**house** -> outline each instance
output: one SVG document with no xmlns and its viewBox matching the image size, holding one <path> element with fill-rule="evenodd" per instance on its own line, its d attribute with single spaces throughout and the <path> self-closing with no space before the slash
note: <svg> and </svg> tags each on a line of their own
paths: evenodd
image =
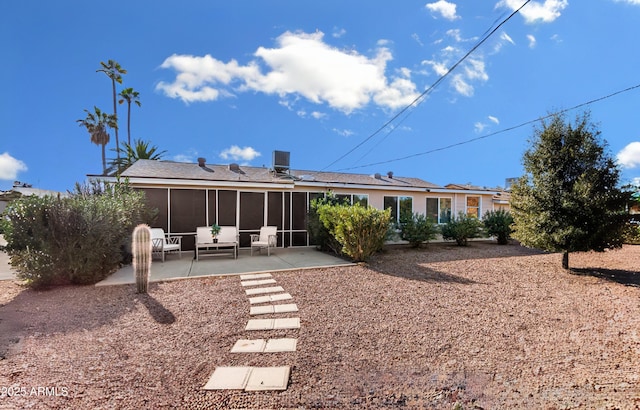
<svg viewBox="0 0 640 410">
<path fill-rule="evenodd" d="M 289 169 L 289 152 L 274 151 L 272 167 L 252 167 L 235 164 L 221 165 L 207 164 L 204 158 L 199 158 L 198 163 L 183 163 L 167 161 L 139 160 L 122 174 L 134 188 L 144 191 L 149 205 L 160 210 L 156 224 L 172 235 L 183 235 L 183 249 L 193 249 L 196 227 L 214 224 L 238 226 L 241 247 L 250 247 L 250 234 L 258 233 L 261 226 L 271 225 L 278 227 L 278 247 L 310 246 L 314 244 L 307 231 L 307 213 L 312 201 L 330 191 L 352 203 L 359 203 L 381 209 L 391 208 L 395 221 L 403 212 L 416 212 L 426 214 L 439 223 L 444 223 L 459 212 L 482 216 L 486 211 L 503 206 L 499 190 L 469 188 L 456 186 L 444 187 L 417 178 L 399 177 L 389 173 L 372 175 Z M 97 175 L 90 178 L 104 178 Z"/>
<path fill-rule="evenodd" d="M 56 191 L 33 188 L 31 184 L 18 181 L 14 181 L 13 185 L 11 190 L 4 191 L 0 191 L 0 215 L 4 212 L 10 202 L 23 196 L 29 196 L 34 195 L 40 197 L 49 195 L 54 196 L 60 196 L 64 197 L 68 195 L 67 193 L 63 193 Z"/>
</svg>

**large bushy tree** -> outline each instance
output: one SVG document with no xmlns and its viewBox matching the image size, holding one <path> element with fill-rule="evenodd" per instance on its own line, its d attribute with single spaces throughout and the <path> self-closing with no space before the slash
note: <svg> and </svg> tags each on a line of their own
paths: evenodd
<svg viewBox="0 0 640 410">
<path fill-rule="evenodd" d="M 541 127 L 535 129 L 528 148 L 523 157 L 525 173 L 512 188 L 511 209 L 514 220 L 514 238 L 518 239 L 523 245 L 548 251 L 563 253 L 562 267 L 569 269 L 569 253 L 579 251 L 601 251 L 622 246 L 623 231 L 627 217 L 626 206 L 629 195 L 618 187 L 620 172 L 615 161 L 607 151 L 607 143 L 600 139 L 600 131 L 591 123 L 589 112 L 578 115 L 573 124 L 567 122 L 563 114 L 554 115 L 543 121 Z"/>
</svg>

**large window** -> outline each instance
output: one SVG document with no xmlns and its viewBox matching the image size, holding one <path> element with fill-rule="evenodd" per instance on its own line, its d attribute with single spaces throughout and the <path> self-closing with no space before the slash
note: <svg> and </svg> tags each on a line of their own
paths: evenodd
<svg viewBox="0 0 640 410">
<path fill-rule="evenodd" d="M 472 217 L 479 218 L 480 218 L 480 197 L 478 196 L 467 196 L 466 201 L 466 211 L 467 215 Z"/>
<path fill-rule="evenodd" d="M 406 196 L 394 197 L 396 196 L 385 196 L 383 204 L 384 204 L 384 209 L 390 208 L 392 221 L 400 222 L 404 222 L 412 217 L 413 210 L 412 203 L 412 197 Z"/>
<path fill-rule="evenodd" d="M 335 197 L 343 203 L 354 205 L 357 203 L 364 207 L 368 207 L 368 195 L 364 194 L 336 194 Z"/>
<path fill-rule="evenodd" d="M 436 223 L 443 224 L 449 222 L 451 218 L 451 206 L 452 202 L 451 198 L 426 198 L 426 216 L 431 220 Z"/>
</svg>

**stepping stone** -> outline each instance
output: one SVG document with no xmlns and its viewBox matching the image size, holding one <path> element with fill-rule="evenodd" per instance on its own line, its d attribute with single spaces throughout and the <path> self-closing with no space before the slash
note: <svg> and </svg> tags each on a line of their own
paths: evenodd
<svg viewBox="0 0 640 410">
<path fill-rule="evenodd" d="M 265 273 L 261 274 L 248 274 L 240 275 L 240 279 L 243 280 L 250 280 L 261 279 L 272 278 L 272 275 L 269 273 Z"/>
<path fill-rule="evenodd" d="M 249 295 L 255 295 L 269 293 L 283 292 L 285 290 L 280 286 L 274 286 L 276 287 L 257 288 L 249 289 L 245 290 L 246 294 Z"/>
<path fill-rule="evenodd" d="M 293 338 L 284 338 L 280 339 L 271 339 L 266 342 L 266 345 L 263 351 L 266 353 L 285 352 L 292 352 L 296 351 L 297 343 L 297 339 Z"/>
<path fill-rule="evenodd" d="M 250 315 L 257 315 L 266 314 L 281 313 L 298 312 L 297 304 L 283 304 L 281 305 L 274 305 L 258 306 L 250 307 Z"/>
<path fill-rule="evenodd" d="M 262 279 L 260 280 L 256 280 L 242 281 L 241 284 L 243 287 L 252 286 L 263 285 L 270 284 L 274 284 L 276 283 L 275 279 Z"/>
<path fill-rule="evenodd" d="M 297 339 L 293 338 L 282 338 L 280 339 L 271 339 L 267 341 L 263 339 L 249 340 L 238 340 L 231 350 L 231 353 L 260 353 L 295 352 L 297 347 Z"/>
<path fill-rule="evenodd" d="M 298 312 L 298 309 L 296 304 L 282 304 L 280 305 L 274 305 L 274 313 L 281 313 Z"/>
<path fill-rule="evenodd" d="M 266 345 L 265 339 L 249 340 L 243 339 L 237 341 L 231 350 L 232 353 L 255 353 L 264 352 Z"/>
<path fill-rule="evenodd" d="M 274 367 L 262 368 L 256 367 L 252 370 L 245 388 L 245 391 L 255 391 L 278 390 L 286 390 L 288 383 L 290 372 L 290 366 L 283 366 L 281 367 Z"/>
<path fill-rule="evenodd" d="M 250 304 L 255 304 L 266 303 L 285 300 L 292 299 L 291 295 L 287 293 L 282 294 L 272 295 L 261 296 L 250 298 L 249 299 Z"/>
<path fill-rule="evenodd" d="M 274 325 L 273 329 L 299 329 L 300 327 L 300 319 L 298 318 L 282 318 L 278 319 L 274 319 Z"/>
<path fill-rule="evenodd" d="M 202 389 L 209 390 L 242 390 L 246 387 L 252 367 L 217 367 L 206 384 Z"/>
<path fill-rule="evenodd" d="M 279 367 L 217 367 L 214 372 L 206 384 L 202 389 L 209 390 L 239 390 L 252 391 L 275 390 L 286 390 L 288 383 L 290 372 L 290 366 L 283 366 Z"/>
<path fill-rule="evenodd" d="M 270 330 L 274 329 L 274 319 L 252 319 L 250 320 L 249 320 L 245 328 L 245 330 Z"/>
<path fill-rule="evenodd" d="M 283 319 L 250 319 L 246 325 L 245 330 L 265 330 L 288 329 L 300 329 L 300 318 L 285 318 Z"/>
</svg>

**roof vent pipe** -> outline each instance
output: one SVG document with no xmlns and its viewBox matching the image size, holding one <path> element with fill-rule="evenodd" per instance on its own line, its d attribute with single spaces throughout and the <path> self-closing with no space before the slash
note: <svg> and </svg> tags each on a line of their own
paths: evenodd
<svg viewBox="0 0 640 410">
<path fill-rule="evenodd" d="M 393 179 L 393 171 L 388 171 L 387 176 L 389 177 L 387 178 Z"/>
<path fill-rule="evenodd" d="M 200 157 L 196 160 L 198 160 L 198 165 L 203 168 L 205 167 L 205 165 L 206 159 L 202 157 Z"/>
<path fill-rule="evenodd" d="M 382 177 L 380 173 L 375 173 L 374 176 L 375 179 L 382 179 Z"/>
</svg>

